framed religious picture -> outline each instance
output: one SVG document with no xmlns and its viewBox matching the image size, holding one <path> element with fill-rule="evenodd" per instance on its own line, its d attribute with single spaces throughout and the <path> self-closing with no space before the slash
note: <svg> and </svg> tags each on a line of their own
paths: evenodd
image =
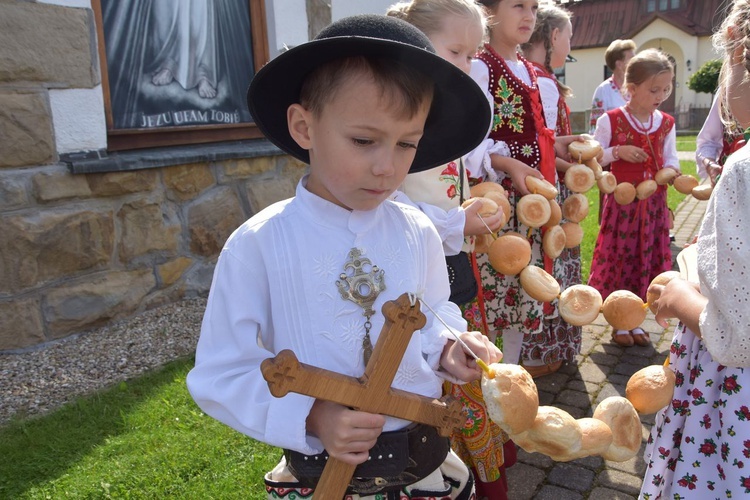
<svg viewBox="0 0 750 500">
<path fill-rule="evenodd" d="M 263 137 L 254 125 L 246 105 L 246 92 L 253 75 L 268 59 L 264 0 L 93 0 L 92 5 L 96 17 L 108 132 L 108 149 L 113 151 L 159 146 L 213 142 Z"/>
</svg>

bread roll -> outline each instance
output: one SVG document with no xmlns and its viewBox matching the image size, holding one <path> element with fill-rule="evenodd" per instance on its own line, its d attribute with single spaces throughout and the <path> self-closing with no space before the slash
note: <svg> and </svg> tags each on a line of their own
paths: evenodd
<svg viewBox="0 0 750 500">
<path fill-rule="evenodd" d="M 642 439 L 641 430 L 641 424 L 637 412 L 628 399 L 620 396 L 612 396 L 604 399 L 595 409 L 593 417 L 605 423 L 612 430 L 613 440 L 606 452 L 602 453 L 602 457 L 610 461 L 622 462 L 634 457 L 640 449 Z"/>
<path fill-rule="evenodd" d="M 531 247 L 528 241 L 518 233 L 508 232 L 497 238 L 490 246 L 488 253 L 489 262 L 496 271 L 502 274 L 509 275 L 516 275 L 522 271 L 529 263 L 531 258 Z"/>
<path fill-rule="evenodd" d="M 494 201 L 502 212 L 503 217 L 502 218 L 500 226 L 501 227 L 505 226 L 510 218 L 511 210 L 510 203 L 505 195 L 496 191 L 488 191 L 483 197 Z"/>
<path fill-rule="evenodd" d="M 471 187 L 470 190 L 471 197 L 483 197 L 489 192 L 495 192 L 507 197 L 507 194 L 504 189 L 500 184 L 493 182 L 486 181 L 488 182 L 482 182 Z"/>
<path fill-rule="evenodd" d="M 541 227 L 550 228 L 558 225 L 562 219 L 562 210 L 560 206 L 556 200 L 549 200 L 550 210 L 550 216 L 547 222 Z"/>
<path fill-rule="evenodd" d="M 655 180 L 651 179 L 646 179 L 638 184 L 636 187 L 636 197 L 640 200 L 646 199 L 652 195 L 656 192 L 658 186 Z"/>
<path fill-rule="evenodd" d="M 692 194 L 692 190 L 700 184 L 696 178 L 689 175 L 683 175 L 680 175 L 674 179 L 673 184 L 674 188 L 681 193 L 686 194 Z"/>
<path fill-rule="evenodd" d="M 693 197 L 699 200 L 704 201 L 709 199 L 713 190 L 713 186 L 708 184 L 703 185 L 699 185 L 692 189 L 691 193 Z"/>
<path fill-rule="evenodd" d="M 615 176 L 610 172 L 604 171 L 597 181 L 597 185 L 600 191 L 605 194 L 609 194 L 615 191 L 617 185 L 617 181 Z"/>
<path fill-rule="evenodd" d="M 582 433 L 582 442 L 581 449 L 575 458 L 582 458 L 588 456 L 601 455 L 607 451 L 613 441 L 613 435 L 612 431 L 607 424 L 598 419 L 592 418 L 579 418 L 577 420 Z"/>
<path fill-rule="evenodd" d="M 550 302 L 557 298 L 560 293 L 560 286 L 556 279 L 543 269 L 533 265 L 529 265 L 522 270 L 520 274 L 520 283 L 525 292 L 534 299 L 543 302 Z"/>
<path fill-rule="evenodd" d="M 573 222 L 566 222 L 560 225 L 560 226 L 564 231 L 566 235 L 566 248 L 573 248 L 580 245 L 583 238 L 583 230 L 581 226 L 577 223 Z"/>
<path fill-rule="evenodd" d="M 654 179 L 658 185 L 666 185 L 670 183 L 677 177 L 681 174 L 678 171 L 672 168 L 662 168 L 655 173 Z"/>
<path fill-rule="evenodd" d="M 590 136 L 583 141 L 574 141 L 569 144 L 568 150 L 573 160 L 581 162 L 595 158 L 602 150 L 601 144 Z"/>
<path fill-rule="evenodd" d="M 558 194 L 557 188 L 545 179 L 541 179 L 533 176 L 527 176 L 525 179 L 526 186 L 530 193 L 539 194 L 549 200 L 552 200 L 556 198 Z"/>
<path fill-rule="evenodd" d="M 513 441 L 522 448 L 529 453 L 538 452 L 546 455 L 556 461 L 569 461 L 575 459 L 580 452 L 582 444 L 582 432 L 578 423 L 570 414 L 563 410 L 552 406 L 539 406 L 536 416 L 530 428 L 521 434 L 510 434 Z"/>
<path fill-rule="evenodd" d="M 650 365 L 638 371 L 631 376 L 626 385 L 626 398 L 631 402 L 638 413 L 643 414 L 653 414 L 671 403 L 673 396 L 676 377 L 673 371 L 669 368 L 662 365 Z"/>
<path fill-rule="evenodd" d="M 616 190 L 615 188 L 614 193 L 615 201 L 620 205 L 626 205 L 631 203 L 635 200 L 636 196 L 636 190 L 632 183 L 625 182 L 617 185 Z"/>
<path fill-rule="evenodd" d="M 488 253 L 492 243 L 494 242 L 493 236 L 488 233 L 488 234 L 475 235 L 474 250 L 477 253 Z"/>
<path fill-rule="evenodd" d="M 602 166 L 599 163 L 595 157 L 590 159 L 582 162 L 586 166 L 591 169 L 594 174 L 595 179 L 598 179 L 602 176 L 603 172 Z"/>
<path fill-rule="evenodd" d="M 520 365 L 501 363 L 490 364 L 490 368 L 494 373 L 494 378 L 483 376 L 481 382 L 481 387 L 487 410 L 488 416 L 504 431 L 509 434 L 520 434 L 531 427 L 537 414 L 539 404 L 537 388 L 530 374 Z"/>
<path fill-rule="evenodd" d="M 543 236 L 542 245 L 543 243 L 543 250 L 550 259 L 556 259 L 562 252 L 565 248 L 566 242 L 566 234 L 562 227 L 558 225 L 555 225 L 547 230 Z"/>
<path fill-rule="evenodd" d="M 532 228 L 538 228 L 545 224 L 549 219 L 551 213 L 549 201 L 540 194 L 529 194 L 521 197 L 518 201 L 516 207 L 516 214 L 520 222 L 525 225 Z"/>
<path fill-rule="evenodd" d="M 615 330 L 632 330 L 642 324 L 646 317 L 646 309 L 641 298 L 632 292 L 625 290 L 618 290 L 613 292 L 605 299 L 602 307 L 602 311 L 605 319 Z"/>
<path fill-rule="evenodd" d="M 558 302 L 559 315 L 568 323 L 575 326 L 583 326 L 591 323 L 597 318 L 602 306 L 602 298 L 600 292 L 594 288 L 587 285 L 580 284 L 571 286 L 563 291 Z"/>
<path fill-rule="evenodd" d="M 464 201 L 462 205 L 463 208 L 467 208 L 474 203 L 477 202 L 481 203 L 482 205 L 478 212 L 478 214 L 484 217 L 490 216 L 495 214 L 498 210 L 498 206 L 496 202 L 488 198 L 481 197 L 477 198 L 472 197 Z"/>
<path fill-rule="evenodd" d="M 680 277 L 680 273 L 677 271 L 666 271 L 659 274 L 652 280 L 650 284 L 665 285 L 670 281 L 676 277 Z M 647 291 L 647 297 L 646 295 L 647 302 L 652 313 L 656 314 L 656 307 L 654 306 L 654 302 L 657 298 L 655 294 Z"/>
<path fill-rule="evenodd" d="M 562 214 L 564 218 L 571 222 L 579 223 L 589 214 L 589 208 L 588 199 L 583 194 L 575 193 L 568 197 L 563 203 L 562 210 Z"/>
<path fill-rule="evenodd" d="M 572 191 L 578 193 L 583 193 L 592 188 L 596 181 L 593 171 L 584 165 L 576 164 L 578 165 L 573 165 L 565 172 L 564 181 L 566 186 Z"/>
</svg>

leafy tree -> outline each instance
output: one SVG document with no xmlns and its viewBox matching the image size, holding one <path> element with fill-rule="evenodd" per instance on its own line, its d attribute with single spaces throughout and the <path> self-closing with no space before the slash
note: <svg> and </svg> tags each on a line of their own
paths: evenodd
<svg viewBox="0 0 750 500">
<path fill-rule="evenodd" d="M 689 89 L 699 93 L 709 93 L 713 96 L 717 89 L 718 85 L 719 75 L 722 64 L 722 60 L 709 60 L 696 71 L 690 78 L 687 83 Z"/>
</svg>

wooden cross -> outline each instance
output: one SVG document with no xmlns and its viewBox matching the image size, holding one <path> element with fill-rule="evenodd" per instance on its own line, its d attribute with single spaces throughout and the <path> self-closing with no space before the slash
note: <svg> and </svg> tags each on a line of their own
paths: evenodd
<svg viewBox="0 0 750 500">
<path fill-rule="evenodd" d="M 413 306 L 408 294 L 403 294 L 397 300 L 385 302 L 382 311 L 386 320 L 363 376 L 356 378 L 301 363 L 300 364 L 291 350 L 283 350 L 274 358 L 263 360 L 261 370 L 272 394 L 276 397 L 282 397 L 290 391 L 333 402 L 362 411 L 386 415 L 434 426 L 442 436 L 448 437 L 453 429 L 462 424 L 463 420 L 461 405 L 456 399 L 439 400 L 391 388 L 391 384 L 413 333 L 425 325 L 426 320 L 417 303 Z M 343 498 L 357 466 L 329 457 L 321 477 L 315 489 L 314 498 L 321 499 Z"/>
</svg>

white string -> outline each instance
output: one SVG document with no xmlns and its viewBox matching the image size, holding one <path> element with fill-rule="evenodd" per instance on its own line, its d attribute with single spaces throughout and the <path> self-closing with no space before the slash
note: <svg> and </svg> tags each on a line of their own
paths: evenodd
<svg viewBox="0 0 750 500">
<path fill-rule="evenodd" d="M 421 303 L 429 309 L 432 313 L 448 330 L 455 338 L 457 342 L 461 345 L 466 352 L 471 355 L 474 359 L 479 361 L 480 359 L 466 344 L 459 336 L 458 332 L 453 328 L 446 323 L 429 304 L 425 302 L 423 298 L 419 297 Z M 411 299 L 411 293 L 410 296 Z"/>
</svg>

